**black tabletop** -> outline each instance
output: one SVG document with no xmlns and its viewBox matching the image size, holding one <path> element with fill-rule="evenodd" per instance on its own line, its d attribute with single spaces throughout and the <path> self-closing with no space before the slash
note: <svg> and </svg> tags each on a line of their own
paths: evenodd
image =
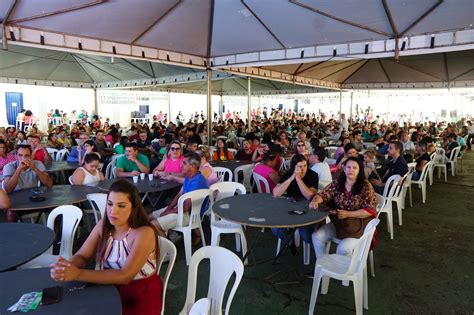
<svg viewBox="0 0 474 315">
<path fill-rule="evenodd" d="M 211 166 L 216 167 L 223 167 L 229 169 L 233 172 L 238 167 L 244 165 L 252 164 L 252 162 L 251 161 L 235 160 L 232 160 L 228 161 L 213 161 L 209 162 Z"/>
<path fill-rule="evenodd" d="M 153 181 L 149 181 L 147 174 L 144 180 L 138 179 L 138 182 L 133 184 L 137 189 L 139 193 L 160 192 L 179 187 L 182 185 L 176 182 L 171 181 L 167 181 L 154 177 Z M 108 191 L 114 182 L 120 179 L 124 179 L 129 181 L 133 183 L 133 178 L 115 178 L 113 179 L 105 180 L 98 183 L 97 188 L 103 190 Z"/>
<path fill-rule="evenodd" d="M 27 189 L 16 191 L 9 194 L 12 207 L 9 209 L 16 211 L 54 208 L 63 205 L 68 205 L 84 201 L 87 199 L 87 194 L 100 192 L 99 188 L 85 185 L 55 185 L 50 188 L 43 187 Z M 41 191 L 41 196 L 46 199 L 42 201 L 31 201 L 30 196 L 34 195 L 37 191 Z"/>
<path fill-rule="evenodd" d="M 43 225 L 22 223 L 0 223 L 0 251 L 1 255 L 0 262 L 0 272 L 16 267 L 29 261 L 46 251 L 53 243 L 55 235 L 52 230 Z"/>
<path fill-rule="evenodd" d="M 0 273 L 0 314 L 6 314 L 10 313 L 7 309 L 18 301 L 24 293 L 33 292 L 41 292 L 43 288 L 58 286 L 63 287 L 62 299 L 59 303 L 42 306 L 40 305 L 36 310 L 30 312 L 36 314 L 66 314 L 70 315 L 77 314 L 86 314 L 90 315 L 95 314 L 121 314 L 121 300 L 117 289 L 111 285 L 96 285 L 88 284 L 83 288 L 84 283 L 76 282 L 57 282 L 50 278 L 50 268 L 40 268 L 38 269 L 29 269 Z"/>
<path fill-rule="evenodd" d="M 79 164 L 77 162 L 73 163 L 65 161 L 54 161 L 50 163 L 46 163 L 45 166 L 47 172 L 54 172 L 70 170 L 74 170 L 78 168 L 79 166 Z"/>
<path fill-rule="evenodd" d="M 263 227 L 280 227 L 287 228 L 303 226 L 314 224 L 325 219 L 328 213 L 322 211 L 317 211 L 309 208 L 309 201 L 305 200 L 295 201 L 288 198 L 276 198 L 269 194 L 244 194 L 222 199 L 214 204 L 212 210 L 219 216 L 227 220 L 248 226 Z M 300 215 L 294 214 L 290 214 L 289 211 L 298 210 L 305 212 Z"/>
</svg>

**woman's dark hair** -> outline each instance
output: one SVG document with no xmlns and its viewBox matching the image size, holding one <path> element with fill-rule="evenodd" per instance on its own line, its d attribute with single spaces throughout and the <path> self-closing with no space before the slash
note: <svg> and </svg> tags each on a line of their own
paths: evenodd
<svg viewBox="0 0 474 315">
<path fill-rule="evenodd" d="M 87 140 L 84 144 L 84 145 L 86 144 L 90 145 L 93 149 L 91 150 L 94 152 L 98 152 L 98 150 L 94 141 L 90 140 Z"/>
<path fill-rule="evenodd" d="M 291 159 L 290 164 L 290 168 L 288 171 L 288 172 L 290 175 L 294 173 L 295 168 L 297 164 L 298 163 L 304 161 L 308 164 L 308 161 L 304 155 L 300 154 L 295 154 Z"/>
<path fill-rule="evenodd" d="M 357 163 L 359 167 L 359 172 L 357 176 L 356 180 L 352 188 L 351 193 L 355 195 L 359 194 L 362 190 L 363 187 L 365 183 L 365 179 L 364 166 L 362 160 L 356 157 L 350 157 L 342 164 L 344 168 L 349 161 L 353 161 Z M 340 175 L 337 182 L 337 190 L 340 192 L 345 192 L 346 175 L 344 171 L 345 170 L 343 170 Z"/>
<path fill-rule="evenodd" d="M 270 133 L 265 133 L 263 134 L 262 143 L 265 144 L 272 142 L 272 138 Z"/>
<path fill-rule="evenodd" d="M 276 156 L 277 155 L 273 152 L 269 151 L 270 152 L 265 153 L 263 157 L 263 160 L 262 160 L 264 163 L 269 162 L 275 160 Z"/>
<path fill-rule="evenodd" d="M 26 133 L 24 131 L 20 130 L 18 130 L 17 133 L 17 135 L 21 133 L 23 136 L 25 140 L 26 138 Z"/>
<path fill-rule="evenodd" d="M 127 145 L 129 141 L 127 136 L 122 136 L 120 139 L 120 144 L 123 148 L 124 150 Z"/>
<path fill-rule="evenodd" d="M 344 147 L 344 152 L 347 154 L 351 149 L 355 149 L 355 146 L 351 143 L 347 143 Z"/>
<path fill-rule="evenodd" d="M 86 154 L 84 158 L 84 162 L 87 164 L 92 163 L 90 162 L 96 161 L 100 162 L 100 159 L 98 155 L 94 153 L 88 153 L 90 154 Z"/>
<path fill-rule="evenodd" d="M 148 218 L 140 197 L 136 188 L 132 183 L 124 179 L 120 179 L 111 185 L 107 198 L 107 201 L 111 192 L 122 193 L 126 194 L 132 205 L 131 206 L 132 210 L 128 220 L 130 228 L 134 229 L 146 226 L 151 227 L 155 235 L 155 252 L 157 262 L 159 257 L 159 248 L 156 228 L 151 223 Z M 98 261 L 102 261 L 104 257 L 107 245 L 107 241 L 110 234 L 114 228 L 108 219 L 107 210 L 102 220 L 103 222 L 101 236 L 99 243 L 97 259 Z"/>
<path fill-rule="evenodd" d="M 217 146 L 217 142 L 220 141 L 222 141 L 224 145 L 222 149 L 224 154 L 225 159 L 227 160 L 228 158 L 228 147 L 225 140 L 221 138 L 218 138 L 216 142 L 216 146 L 218 151 L 218 155 L 217 157 L 219 161 L 220 159 L 220 151 L 221 149 Z"/>
<path fill-rule="evenodd" d="M 0 146 L 1 144 L 5 145 L 5 153 L 6 155 L 9 151 L 8 145 L 6 143 L 3 139 L 0 139 Z"/>
</svg>

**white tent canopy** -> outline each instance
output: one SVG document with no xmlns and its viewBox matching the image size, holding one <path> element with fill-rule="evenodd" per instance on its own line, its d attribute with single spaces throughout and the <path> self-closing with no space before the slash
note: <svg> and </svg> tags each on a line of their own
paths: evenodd
<svg viewBox="0 0 474 315">
<path fill-rule="evenodd" d="M 202 66 L 211 63 L 216 66 L 247 64 L 293 63 L 297 60 L 310 61 L 314 59 L 343 58 L 348 56 L 370 58 L 425 53 L 430 49 L 441 52 L 474 48 L 474 2 L 469 0 L 239 0 L 218 1 L 214 0 L 116 0 L 112 1 L 94 0 L 67 0 L 59 1 L 37 0 L 3 0 L 0 4 L 0 12 L 5 28 L 5 39 L 22 43 L 129 56 Z"/>
</svg>

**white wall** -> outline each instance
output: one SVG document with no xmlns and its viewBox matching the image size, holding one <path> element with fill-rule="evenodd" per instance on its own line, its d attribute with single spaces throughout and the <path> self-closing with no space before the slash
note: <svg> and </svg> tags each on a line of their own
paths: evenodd
<svg viewBox="0 0 474 315">
<path fill-rule="evenodd" d="M 23 107 L 32 111 L 34 115 L 39 118 L 39 128 L 45 130 L 47 127 L 47 113 L 52 109 L 59 109 L 69 114 L 73 110 L 80 110 L 84 109 L 90 113 L 94 107 L 94 94 L 92 89 L 78 89 L 72 88 L 50 87 L 25 85 L 9 84 L 0 84 L 0 125 L 3 126 L 7 125 L 6 113 L 5 92 L 16 92 L 23 93 Z"/>
</svg>

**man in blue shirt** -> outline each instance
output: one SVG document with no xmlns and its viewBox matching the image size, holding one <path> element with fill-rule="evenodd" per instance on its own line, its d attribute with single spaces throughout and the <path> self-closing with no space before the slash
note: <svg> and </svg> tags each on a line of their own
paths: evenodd
<svg viewBox="0 0 474 315">
<path fill-rule="evenodd" d="M 81 133 L 79 137 L 80 146 L 73 147 L 71 151 L 67 157 L 67 162 L 76 163 L 80 162 L 79 161 L 79 149 L 80 147 L 81 151 L 83 157 L 85 154 L 85 152 L 84 143 L 89 140 L 89 136 L 87 134 L 83 133 Z"/>
<path fill-rule="evenodd" d="M 177 204 L 179 199 L 183 194 L 200 189 L 208 189 L 209 187 L 206 179 L 199 171 L 201 161 L 201 157 L 195 153 L 189 153 L 184 156 L 183 165 L 183 171 L 185 175 L 184 183 L 180 191 L 166 208 L 154 211 L 150 216 L 151 221 L 158 230 L 158 234 L 165 237 L 167 231 L 177 226 L 178 212 Z M 190 198 L 184 201 L 183 226 L 189 224 L 189 215 L 192 206 Z"/>
</svg>

